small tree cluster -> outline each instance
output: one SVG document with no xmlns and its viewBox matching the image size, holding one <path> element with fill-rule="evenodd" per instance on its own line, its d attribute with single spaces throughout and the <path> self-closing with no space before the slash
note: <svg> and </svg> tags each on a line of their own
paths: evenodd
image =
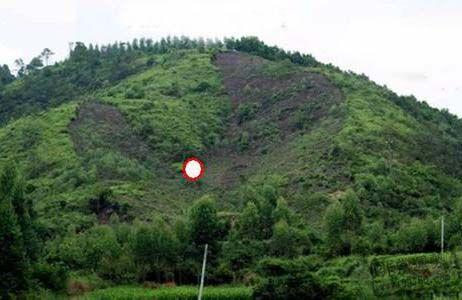
<svg viewBox="0 0 462 300">
<path fill-rule="evenodd" d="M 0 271 L 0 288 L 2 297 L 6 297 L 11 293 L 26 289 L 28 285 L 30 277 L 30 265 L 36 260 L 38 252 L 38 246 L 34 220 L 35 215 L 32 209 L 32 203 L 24 198 L 24 183 L 18 175 L 15 166 L 10 163 L 5 166 L 0 174 Z"/>
</svg>

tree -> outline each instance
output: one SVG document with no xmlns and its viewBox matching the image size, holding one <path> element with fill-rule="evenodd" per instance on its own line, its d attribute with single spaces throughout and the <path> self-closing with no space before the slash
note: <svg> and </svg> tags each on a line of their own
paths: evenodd
<svg viewBox="0 0 462 300">
<path fill-rule="evenodd" d="M 108 226 L 102 225 L 104 226 L 96 226 L 85 232 L 80 241 L 79 247 L 83 247 L 81 246 L 84 245 L 84 249 L 80 250 L 83 252 L 85 263 L 85 268 L 96 272 L 99 268 L 103 259 L 114 261 L 120 254 L 121 251 L 120 246 L 117 241 L 117 238 L 112 228 Z"/>
<path fill-rule="evenodd" d="M 16 59 L 14 63 L 15 63 L 16 69 L 16 70 L 18 77 L 21 77 L 27 74 L 26 71 L 26 67 L 24 61 L 20 58 L 18 59 Z"/>
<path fill-rule="evenodd" d="M 274 184 L 269 183 L 265 184 L 258 189 L 260 195 L 258 203 L 259 212 L 261 217 L 261 229 L 263 233 L 263 238 L 270 238 L 272 234 L 272 228 L 274 224 L 274 216 L 273 212 L 277 205 L 278 191 Z"/>
<path fill-rule="evenodd" d="M 178 241 L 178 255 L 177 260 L 175 264 L 175 269 L 176 276 L 175 280 L 178 284 L 196 282 L 198 271 L 200 273 L 201 261 L 197 260 L 197 249 L 193 244 L 191 240 L 189 224 L 188 220 L 181 218 L 176 220 L 174 227 L 174 232 L 176 237 Z"/>
<path fill-rule="evenodd" d="M 379 221 L 369 222 L 365 227 L 365 238 L 371 242 L 371 249 L 372 253 L 377 254 L 384 254 L 389 250 L 388 245 L 388 236 L 384 228 L 383 222 Z"/>
<path fill-rule="evenodd" d="M 394 249 L 397 252 L 402 252 L 415 253 L 422 252 L 428 242 L 428 235 L 424 221 L 416 218 L 414 218 L 408 223 L 403 224 L 399 230 L 393 235 L 393 239 Z"/>
<path fill-rule="evenodd" d="M 194 204 L 190 212 L 189 218 L 191 234 L 192 241 L 197 245 L 203 245 L 207 243 L 210 245 L 215 244 L 218 239 L 218 233 L 220 232 L 220 228 L 219 223 L 215 201 L 209 196 L 204 196 L 195 203 Z"/>
<path fill-rule="evenodd" d="M 275 222 L 282 221 L 280 220 L 284 220 L 290 225 L 292 225 L 295 218 L 295 216 L 293 216 L 291 211 L 288 206 L 286 201 L 284 198 L 280 197 L 277 201 L 277 203 L 276 207 L 273 212 L 273 218 Z"/>
<path fill-rule="evenodd" d="M 281 220 L 274 225 L 273 234 L 270 245 L 272 255 L 279 256 L 290 257 L 288 258 L 294 257 L 300 254 L 297 247 L 297 238 L 294 229 L 289 226 L 285 220 Z"/>
<path fill-rule="evenodd" d="M 314 271 L 319 268 L 319 261 L 313 257 L 301 257 L 294 259 L 287 260 L 276 258 L 265 258 L 260 261 L 257 270 L 262 279 L 257 284 L 255 288 L 254 297 L 258 299 L 272 300 L 279 299 L 319 299 L 334 298 L 326 292 L 319 277 Z"/>
<path fill-rule="evenodd" d="M 227 240 L 223 243 L 221 251 L 220 260 L 225 267 L 232 272 L 233 282 L 236 282 L 237 280 L 242 278 L 243 272 L 247 268 L 253 266 L 257 260 L 261 258 L 265 253 L 264 249 L 265 249 L 263 241 L 247 239 L 240 239 L 239 234 L 233 228 Z"/>
<path fill-rule="evenodd" d="M 70 54 L 70 59 L 73 60 L 80 62 L 83 62 L 85 59 L 87 55 L 87 48 L 84 43 L 80 42 L 76 42 L 75 45 Z"/>
<path fill-rule="evenodd" d="M 4 168 L 3 172 L 0 176 L 0 195 L 11 200 L 17 222 L 20 227 L 21 234 L 24 240 L 27 241 L 26 252 L 27 257 L 35 259 L 38 251 L 38 244 L 35 225 L 35 219 L 36 215 L 33 209 L 32 201 L 25 198 L 25 183 L 19 175 L 16 168 L 15 164 L 11 163 L 7 163 Z"/>
<path fill-rule="evenodd" d="M 0 176 L 0 271 L 0 287 L 2 294 L 1 296 L 6 298 L 8 293 L 15 292 L 25 289 L 28 275 L 28 262 L 26 250 L 24 246 L 24 236 L 21 230 L 21 221 L 18 217 L 18 211 L 22 214 L 20 204 L 15 198 L 21 186 L 17 186 L 17 176 L 16 171 L 13 165 L 8 164 L 5 168 Z"/>
<path fill-rule="evenodd" d="M 138 50 L 139 49 L 139 45 L 138 40 L 136 37 L 134 40 L 133 38 L 132 45 L 132 46 L 134 50 Z"/>
<path fill-rule="evenodd" d="M 13 81 L 14 80 L 14 76 L 12 75 L 8 66 L 9 65 L 4 64 L 3 66 L 0 66 L 0 85 L 4 85 L 9 83 Z"/>
<path fill-rule="evenodd" d="M 139 266 L 141 273 L 142 280 L 151 279 L 147 277 L 154 275 L 154 279 L 159 282 L 168 277 L 173 272 L 179 247 L 179 243 L 175 235 L 163 220 L 157 218 L 152 224 L 148 225 L 143 224 L 137 229 L 132 247 L 135 256 L 135 260 Z"/>
<path fill-rule="evenodd" d="M 259 214 L 257 206 L 251 201 L 248 201 L 243 211 L 239 218 L 237 223 L 239 235 L 244 238 L 253 239 L 263 239 L 261 228 L 261 218 Z"/>
<path fill-rule="evenodd" d="M 1 296 L 6 298 L 9 293 L 25 289 L 26 277 L 25 271 L 27 264 L 22 236 L 12 204 L 10 199 L 1 197 L 0 202 L 0 269 L 2 270 L 0 274 L 0 284 Z"/>
<path fill-rule="evenodd" d="M 217 210 L 215 200 L 209 196 L 204 196 L 194 203 L 190 211 L 189 216 L 190 235 L 193 246 L 193 250 L 191 254 L 196 260 L 201 259 L 205 243 L 208 244 L 209 248 L 208 260 L 212 265 L 216 262 L 220 248 L 218 242 L 221 239 L 222 227 L 217 214 Z"/>
<path fill-rule="evenodd" d="M 112 190 L 106 187 L 97 186 L 95 190 L 96 196 L 91 198 L 89 201 L 89 207 L 92 213 L 98 216 L 99 223 L 106 223 L 110 220 L 112 213 L 119 213 L 121 208 L 118 203 L 114 202 Z"/>
<path fill-rule="evenodd" d="M 30 62 L 26 67 L 27 73 L 32 72 L 39 69 L 43 67 L 43 64 L 42 59 L 40 56 L 38 57 L 33 58 Z"/>
<path fill-rule="evenodd" d="M 49 48 L 46 48 L 41 52 L 40 57 L 40 58 L 44 60 L 45 64 L 45 66 L 48 66 L 49 60 L 51 56 L 55 54 L 55 53 L 50 50 Z"/>
<path fill-rule="evenodd" d="M 336 201 L 328 207 L 324 216 L 324 222 L 327 239 L 327 244 L 331 254 L 335 255 L 342 254 L 350 254 L 353 244 L 359 241 L 357 238 L 362 229 L 362 221 L 363 215 L 361 207 L 360 207 L 358 198 L 352 190 L 348 190 L 340 201 Z"/>
<path fill-rule="evenodd" d="M 359 200 L 355 193 L 351 190 L 348 190 L 345 194 L 342 200 L 342 205 L 344 212 L 344 229 L 352 231 L 358 233 L 361 228 L 363 215 L 362 216 L 362 211 L 359 204 Z"/>
<path fill-rule="evenodd" d="M 270 240 L 270 251 L 271 255 L 277 256 L 281 256 L 291 258 L 301 255 L 306 255 L 310 253 L 312 245 L 309 235 L 309 231 L 305 229 L 300 229 L 289 225 L 286 220 L 282 219 L 276 223 L 273 228 L 273 234 Z"/>
<path fill-rule="evenodd" d="M 326 233 L 327 241 L 327 247 L 329 248 L 329 252 L 334 255 L 342 253 L 344 242 L 343 244 L 342 236 L 344 225 L 344 217 L 345 213 L 342 206 L 340 202 L 336 201 L 328 206 L 324 215 L 324 225 Z"/>
</svg>

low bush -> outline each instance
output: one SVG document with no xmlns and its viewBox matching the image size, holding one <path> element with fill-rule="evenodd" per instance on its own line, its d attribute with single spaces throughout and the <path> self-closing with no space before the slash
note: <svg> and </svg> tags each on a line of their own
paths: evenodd
<svg viewBox="0 0 462 300">
<path fill-rule="evenodd" d="M 36 263 L 32 268 L 32 272 L 31 276 L 33 281 L 34 281 L 41 287 L 55 291 L 65 290 L 67 281 L 69 275 L 68 273 L 68 269 L 62 264 Z"/>
</svg>

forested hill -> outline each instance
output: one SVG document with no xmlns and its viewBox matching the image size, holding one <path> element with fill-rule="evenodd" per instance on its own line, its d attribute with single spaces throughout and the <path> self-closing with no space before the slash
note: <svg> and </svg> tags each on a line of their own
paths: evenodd
<svg viewBox="0 0 462 300">
<path fill-rule="evenodd" d="M 18 260 L 17 270 L 30 268 L 30 272 L 10 276 L 6 285 L 12 290 L 21 290 L 33 283 L 45 288 L 62 289 L 60 281 L 47 281 L 41 278 L 91 276 L 114 283 L 130 283 L 148 281 L 171 281 L 192 284 L 199 266 L 200 246 L 207 242 L 212 248 L 210 281 L 216 283 L 244 282 L 257 285 L 260 292 L 269 286 L 249 279 L 265 275 L 263 257 L 293 258 L 310 255 L 319 256 L 314 265 L 308 259 L 306 272 L 317 270 L 331 258 L 347 255 L 368 255 L 431 252 L 440 250 L 439 221 L 442 214 L 446 216 L 446 248 L 457 249 L 462 241 L 460 214 L 462 210 L 462 122 L 455 115 L 432 108 L 412 97 L 400 96 L 360 75 L 319 62 L 310 56 L 269 46 L 253 37 L 219 41 L 192 40 L 187 38 L 168 38 L 155 42 L 149 39 L 99 46 L 76 43 L 68 59 L 48 66 L 51 51 L 47 49 L 27 65 L 18 60 L 19 73 L 13 77 L 6 65 L 0 68 L 0 162 L 4 170 L 0 186 L 16 186 L 0 191 L 2 224 L 12 224 L 3 235 L 13 235 L 18 244 L 0 251 L 7 257 L 16 249 L 14 258 L 0 262 L 5 265 Z M 178 170 L 189 155 L 204 159 L 207 169 L 205 177 L 197 183 L 186 183 Z M 339 293 L 323 280 L 329 276 L 349 277 L 329 270 L 312 280 L 323 296 Z M 25 247 L 25 239 L 34 241 L 34 247 Z M 156 235 L 163 236 L 165 245 L 154 239 Z"/>
</svg>

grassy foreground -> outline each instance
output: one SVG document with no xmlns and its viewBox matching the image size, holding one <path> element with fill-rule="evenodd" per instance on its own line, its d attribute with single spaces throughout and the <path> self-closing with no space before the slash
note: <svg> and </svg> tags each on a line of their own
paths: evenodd
<svg viewBox="0 0 462 300">
<path fill-rule="evenodd" d="M 198 288 L 194 286 L 168 287 L 163 287 L 155 289 L 131 286 L 122 286 L 94 291 L 79 299 L 97 300 L 112 299 L 155 299 L 159 300 L 178 299 L 197 299 L 198 293 Z M 231 287 L 223 286 L 221 287 L 208 287 L 204 288 L 203 299 L 234 299 L 238 300 L 243 299 L 252 299 L 252 289 L 247 287 Z"/>
</svg>

